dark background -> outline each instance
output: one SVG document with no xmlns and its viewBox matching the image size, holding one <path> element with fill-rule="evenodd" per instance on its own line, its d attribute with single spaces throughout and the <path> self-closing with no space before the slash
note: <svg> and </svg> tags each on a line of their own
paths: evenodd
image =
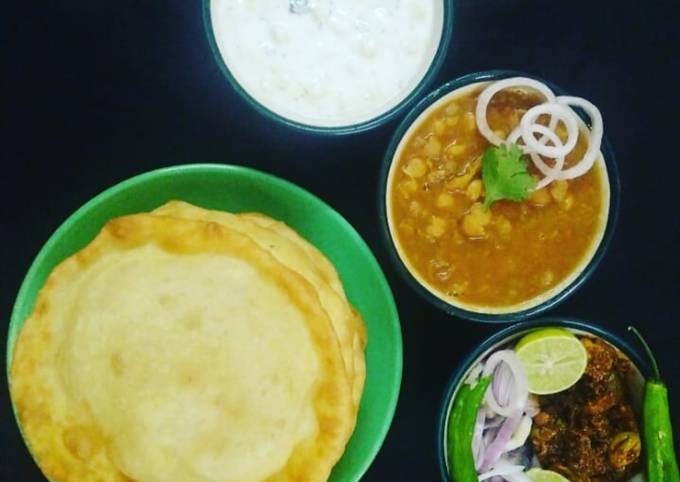
<svg viewBox="0 0 680 482">
<path fill-rule="evenodd" d="M 0 102 L 3 112 L 2 173 L 0 177 L 1 240 L 0 313 L 8 321 L 13 301 L 30 262 L 55 228 L 72 212 L 97 193 L 130 176 L 162 166 L 205 161 L 245 164 L 283 177 L 315 193 L 343 214 L 366 239 L 384 268 L 399 306 L 404 340 L 404 371 L 401 395 L 394 422 L 382 450 L 363 480 L 368 481 L 434 481 L 438 479 L 434 442 L 435 418 L 447 377 L 465 354 L 498 328 L 450 318 L 422 301 L 396 275 L 379 236 L 375 198 L 378 167 L 395 122 L 365 134 L 336 138 L 317 137 L 290 131 L 259 115 L 231 90 L 214 60 L 206 41 L 199 0 L 37 1 L 3 2 L 2 24 L 3 86 Z M 676 434 L 680 425 L 680 340 L 678 324 L 680 218 L 677 201 L 680 191 L 678 62 L 680 19 L 676 1 L 577 1 L 461 0 L 456 2 L 452 44 L 437 84 L 469 72 L 497 68 L 512 68 L 536 74 L 598 105 L 605 119 L 605 131 L 617 153 L 623 189 L 620 222 L 608 255 L 593 277 L 574 296 L 551 313 L 576 316 L 600 323 L 623 335 L 628 323 L 639 325 L 655 350 L 670 390 Z M 43 480 L 18 434 L 4 382 L 0 394 L 0 480 L 29 482 Z"/>
</svg>

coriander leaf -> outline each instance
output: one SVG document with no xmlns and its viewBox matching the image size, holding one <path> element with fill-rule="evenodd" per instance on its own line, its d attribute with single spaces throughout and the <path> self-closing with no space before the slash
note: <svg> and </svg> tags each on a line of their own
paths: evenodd
<svg viewBox="0 0 680 482">
<path fill-rule="evenodd" d="M 529 197 L 537 182 L 528 172 L 526 160 L 522 158 L 522 152 L 516 144 L 503 144 L 498 147 L 490 147 L 485 151 L 482 161 L 482 179 L 485 190 L 484 206 L 488 209 L 493 202 L 503 199 L 515 201 L 521 201 Z"/>
</svg>

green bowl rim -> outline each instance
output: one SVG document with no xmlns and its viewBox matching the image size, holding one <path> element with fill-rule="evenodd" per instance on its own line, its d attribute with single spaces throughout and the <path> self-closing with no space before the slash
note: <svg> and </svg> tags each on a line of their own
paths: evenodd
<svg viewBox="0 0 680 482">
<path fill-rule="evenodd" d="M 547 317 L 521 322 L 508 326 L 486 338 L 457 365 L 448 381 L 440 404 L 435 435 L 436 451 L 441 479 L 445 482 L 451 482 L 446 465 L 446 451 L 445 432 L 450 410 L 451 403 L 468 369 L 490 348 L 500 343 L 504 343 L 508 338 L 519 333 L 541 328 L 556 327 L 580 330 L 601 338 L 610 343 L 626 355 L 645 377 L 650 376 L 650 367 L 638 350 L 621 336 L 609 329 L 595 323 L 578 318 L 565 316 L 553 315 Z"/>
<path fill-rule="evenodd" d="M 382 447 L 393 421 L 400 394 L 403 374 L 403 341 L 399 315 L 392 291 L 381 267 L 370 248 L 358 232 L 341 214 L 320 198 L 296 184 L 274 175 L 248 167 L 231 164 L 209 163 L 193 163 L 160 168 L 145 172 L 126 179 L 111 186 L 93 197 L 75 211 L 53 232 L 35 257 L 23 279 L 14 303 L 8 327 L 8 334 L 6 348 L 6 369 L 7 383 L 9 388 L 11 362 L 16 341 L 16 336 L 9 336 L 14 325 L 25 321 L 19 319 L 19 306 L 25 303 L 25 299 L 28 295 L 29 281 L 33 278 L 51 249 L 71 228 L 81 216 L 116 194 L 153 178 L 169 176 L 194 171 L 205 171 L 243 173 L 276 185 L 287 191 L 292 191 L 301 196 L 311 203 L 318 203 L 340 223 L 344 225 L 347 231 L 370 261 L 372 270 L 376 272 L 380 285 L 386 296 L 386 307 L 392 319 L 396 321 L 394 332 L 397 342 L 391 364 L 394 368 L 393 386 L 386 398 L 385 417 L 379 432 L 370 445 L 363 462 L 352 475 L 352 479 L 359 481 L 369 468 Z M 22 434 L 22 438 L 34 460 L 33 453 L 23 437 L 23 432 L 18 419 L 14 401 L 9 397 L 17 426 Z"/>
<path fill-rule="evenodd" d="M 409 286 L 428 302 L 450 315 L 477 322 L 490 323 L 509 323 L 527 320 L 540 315 L 564 302 L 588 280 L 600 264 L 608 250 L 617 226 L 620 208 L 621 185 L 614 151 L 605 134 L 602 140 L 601 150 L 607 170 L 610 188 L 610 200 L 609 213 L 603 236 L 591 259 L 580 274 L 568 285 L 555 295 L 533 307 L 514 312 L 494 314 L 476 312 L 450 304 L 431 293 L 413 276 L 397 252 L 394 240 L 390 232 L 387 214 L 387 182 L 393 156 L 403 136 L 411 125 L 423 111 L 440 98 L 457 89 L 475 83 L 518 76 L 531 78 L 542 82 L 560 95 L 565 95 L 564 90 L 552 83 L 534 75 L 512 70 L 490 70 L 468 74 L 447 82 L 433 91 L 416 104 L 402 120 L 392 137 L 384 155 L 378 181 L 377 198 L 379 218 L 383 241 L 392 263 Z M 575 109 L 584 122 L 588 120 L 582 110 Z"/>
<path fill-rule="evenodd" d="M 210 8 L 211 0 L 203 0 L 203 23 L 210 49 L 220 70 L 234 90 L 252 107 L 258 112 L 271 120 L 294 129 L 313 134 L 335 136 L 360 133 L 383 125 L 396 117 L 418 99 L 432 82 L 443 65 L 451 39 L 453 26 L 454 6 L 453 0 L 441 0 L 443 4 L 443 13 L 442 32 L 439 44 L 431 63 L 421 80 L 411 92 L 399 103 L 387 111 L 371 119 L 356 124 L 328 127 L 314 125 L 296 121 L 285 117 L 264 106 L 248 93 L 238 82 L 227 66 L 218 48 L 212 27 Z"/>
</svg>

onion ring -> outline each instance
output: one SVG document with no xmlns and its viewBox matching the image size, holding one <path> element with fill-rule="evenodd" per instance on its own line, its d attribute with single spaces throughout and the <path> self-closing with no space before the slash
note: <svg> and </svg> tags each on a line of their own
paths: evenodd
<svg viewBox="0 0 680 482">
<path fill-rule="evenodd" d="M 590 102 L 582 98 L 570 96 L 557 96 L 544 84 L 532 79 L 521 77 L 514 77 L 492 83 L 483 90 L 478 97 L 475 115 L 478 130 L 490 143 L 497 146 L 506 143 L 516 143 L 524 154 L 529 155 L 535 166 L 544 176 L 536 185 L 535 190 L 542 189 L 554 181 L 571 179 L 581 176 L 590 170 L 600 155 L 600 149 L 603 136 L 603 123 L 600 111 Z M 528 87 L 538 91 L 545 98 L 544 102 L 533 107 L 524 114 L 518 126 L 503 140 L 489 127 L 486 115 L 491 98 L 502 90 L 513 87 L 517 88 Z M 566 156 L 575 148 L 580 132 L 578 115 L 571 107 L 582 108 L 590 118 L 591 128 L 587 130 L 588 146 L 586 152 L 580 160 L 568 168 L 564 168 Z M 554 131 L 560 121 L 567 127 L 567 139 L 564 143 Z M 540 115 L 550 115 L 548 126 L 536 123 Z M 548 165 L 544 159 L 553 159 L 553 166 Z"/>
<path fill-rule="evenodd" d="M 537 169 L 545 176 L 537 184 L 534 190 L 538 190 L 544 188 L 555 180 L 559 179 L 565 162 L 565 156 L 559 156 L 554 158 L 555 163 L 553 167 L 548 166 L 543 160 L 540 155 L 534 152 L 530 152 L 529 155 Z M 538 124 L 533 124 L 530 128 L 531 133 L 535 132 L 543 135 L 542 139 L 547 139 L 555 145 L 561 144 L 561 139 L 551 130 L 545 126 Z"/>
<path fill-rule="evenodd" d="M 506 375 L 512 377 L 513 381 L 510 398 L 509 402 L 502 407 L 496 399 L 492 386 L 489 387 L 485 396 L 485 400 L 490 409 L 496 413 L 505 417 L 509 417 L 517 413 L 518 410 L 523 410 L 528 400 L 528 384 L 526 374 L 522 365 L 513 350 L 501 350 L 492 354 L 487 361 L 484 367 L 483 376 L 489 376 L 495 372 L 499 364 L 506 363 L 511 372 Z"/>
<path fill-rule="evenodd" d="M 529 87 L 540 92 L 543 95 L 547 102 L 554 103 L 556 98 L 553 92 L 544 84 L 533 79 L 522 77 L 514 77 L 495 82 L 490 85 L 479 95 L 476 107 L 475 114 L 478 129 L 481 135 L 485 137 L 491 144 L 497 146 L 505 142 L 489 127 L 486 115 L 488 106 L 493 96 L 502 90 L 512 87 Z"/>
<path fill-rule="evenodd" d="M 522 134 L 522 138 L 527 148 L 536 153 L 548 157 L 555 158 L 559 156 L 566 156 L 576 145 L 578 138 L 578 125 L 573 112 L 569 107 L 558 103 L 545 103 L 534 106 L 525 113 L 520 122 L 520 126 Z M 544 143 L 539 142 L 533 135 L 529 127 L 535 125 L 539 115 L 547 114 L 551 115 L 553 119 L 561 120 L 566 126 L 568 134 L 567 142 L 564 145 L 561 141 L 559 145 L 549 146 Z"/>
<path fill-rule="evenodd" d="M 585 174 L 593 165 L 600 154 L 600 148 L 603 136 L 603 122 L 601 114 L 597 107 L 585 99 L 579 97 L 567 96 L 559 96 L 556 100 L 563 104 L 579 107 L 584 110 L 590 118 L 591 122 L 590 136 L 588 148 L 582 159 L 568 169 L 561 171 L 559 179 L 571 179 Z"/>
</svg>

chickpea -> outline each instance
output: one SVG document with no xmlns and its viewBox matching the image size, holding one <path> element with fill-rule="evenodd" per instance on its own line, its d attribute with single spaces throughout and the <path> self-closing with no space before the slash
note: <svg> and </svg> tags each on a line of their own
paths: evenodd
<svg viewBox="0 0 680 482">
<path fill-rule="evenodd" d="M 441 169 L 436 169 L 438 170 L 433 171 L 428 174 L 427 179 L 428 183 L 436 184 L 442 181 L 446 178 L 446 171 Z"/>
<path fill-rule="evenodd" d="M 442 168 L 446 171 L 447 175 L 451 175 L 456 173 L 457 171 L 457 167 L 458 167 L 456 162 L 452 160 L 448 160 L 450 161 L 445 162 Z"/>
<path fill-rule="evenodd" d="M 422 208 L 421 204 L 417 201 L 414 200 L 409 203 L 408 207 L 408 211 L 409 213 L 412 217 L 416 217 L 421 213 L 422 209 Z"/>
<path fill-rule="evenodd" d="M 443 119 L 439 119 L 433 123 L 433 131 L 435 135 L 440 136 L 445 132 L 446 127 L 445 123 Z"/>
<path fill-rule="evenodd" d="M 459 105 L 455 102 L 450 102 L 445 109 L 445 114 L 450 117 L 456 115 L 459 111 Z"/>
<path fill-rule="evenodd" d="M 447 221 L 440 217 L 436 216 L 432 216 L 429 223 L 425 229 L 426 235 L 433 238 L 438 238 L 444 235 L 446 231 L 447 225 Z"/>
<path fill-rule="evenodd" d="M 459 156 L 464 153 L 467 147 L 465 144 L 456 144 L 455 142 L 448 145 L 445 150 L 446 155 L 451 157 L 455 157 Z"/>
<path fill-rule="evenodd" d="M 451 194 L 444 192 L 440 194 L 439 194 L 436 200 L 436 206 L 443 209 L 452 207 L 454 204 L 454 198 Z"/>
<path fill-rule="evenodd" d="M 621 470 L 633 463 L 639 458 L 641 451 L 641 441 L 638 433 L 634 432 L 621 432 L 612 439 L 609 445 L 609 461 L 612 467 L 618 470 Z"/>
<path fill-rule="evenodd" d="M 533 192 L 529 198 L 529 202 L 534 205 L 539 206 L 543 206 L 548 204 L 551 200 L 550 194 L 548 192 L 545 188 L 543 188 Z"/>
<path fill-rule="evenodd" d="M 423 147 L 426 143 L 427 142 L 425 138 L 421 136 L 417 136 L 412 142 L 412 147 L 415 149 L 419 149 Z"/>
<path fill-rule="evenodd" d="M 484 237 L 486 234 L 485 228 L 491 221 L 491 212 L 486 210 L 481 203 L 476 203 L 472 205 L 469 213 L 464 216 L 462 223 L 463 232 L 470 238 L 477 238 Z"/>
<path fill-rule="evenodd" d="M 470 213 L 479 218 L 483 225 L 488 225 L 491 221 L 492 216 L 491 211 L 485 208 L 481 203 L 477 202 L 472 205 L 470 209 Z"/>
<path fill-rule="evenodd" d="M 418 178 L 422 177 L 426 174 L 427 170 L 427 165 L 423 158 L 415 157 L 410 160 L 407 163 L 402 169 L 405 174 L 413 178 Z"/>
<path fill-rule="evenodd" d="M 466 195 L 469 199 L 473 201 L 477 201 L 481 197 L 483 189 L 482 181 L 480 179 L 476 179 L 471 181 L 466 190 Z"/>
<path fill-rule="evenodd" d="M 453 190 L 465 190 L 470 182 L 471 182 L 474 176 L 478 173 L 481 168 L 481 157 L 478 157 L 468 164 L 466 167 L 465 173 L 456 177 L 449 181 L 446 185 L 447 188 Z"/>
<path fill-rule="evenodd" d="M 574 199 L 573 195 L 569 194 L 560 205 L 564 210 L 570 210 L 573 205 Z"/>
<path fill-rule="evenodd" d="M 496 229 L 502 239 L 508 239 L 512 231 L 512 223 L 504 216 L 501 215 L 494 218 L 495 224 Z"/>
<path fill-rule="evenodd" d="M 411 179 L 407 179 L 399 183 L 398 187 L 403 197 L 407 198 L 411 195 L 416 192 L 418 188 L 418 184 L 415 180 Z"/>
<path fill-rule="evenodd" d="M 483 225 L 479 221 L 479 220 L 472 216 L 466 215 L 463 219 L 462 227 L 463 231 L 468 237 L 473 238 L 480 238 L 485 236 L 485 230 Z"/>
<path fill-rule="evenodd" d="M 549 189 L 552 196 L 555 201 L 560 202 L 564 201 L 567 195 L 568 183 L 566 180 L 558 180 L 551 184 Z"/>
<path fill-rule="evenodd" d="M 437 137 L 433 136 L 428 139 L 428 140 L 423 149 L 423 154 L 429 158 L 435 158 L 440 156 L 442 147 L 440 142 Z"/>
</svg>

